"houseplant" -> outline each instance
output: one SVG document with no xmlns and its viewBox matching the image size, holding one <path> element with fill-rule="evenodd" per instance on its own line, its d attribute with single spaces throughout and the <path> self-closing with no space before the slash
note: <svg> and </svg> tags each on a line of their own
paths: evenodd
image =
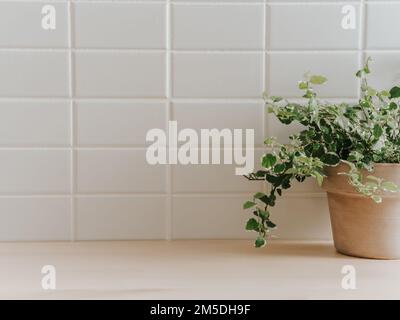
<svg viewBox="0 0 400 320">
<path fill-rule="evenodd" d="M 262 169 L 247 176 L 251 180 L 265 180 L 269 186 L 269 192 L 257 192 L 251 200 L 245 202 L 243 208 L 252 210 L 253 216 L 246 224 L 246 229 L 258 233 L 254 246 L 259 247 L 265 246 L 269 231 L 276 226 L 271 220 L 270 208 L 275 206 L 276 200 L 290 187 L 293 180 L 301 182 L 310 177 L 315 179 L 327 192 L 335 246 L 338 251 L 350 255 L 373 258 L 400 258 L 400 197 L 399 193 L 400 176 L 400 86 L 380 91 L 368 86 L 367 76 L 370 72 L 369 65 L 370 59 L 367 59 L 364 67 L 355 74 L 361 81 L 361 98 L 357 104 L 324 102 L 318 99 L 313 86 L 321 85 L 327 81 L 325 77 L 317 75 L 308 75 L 297 85 L 304 93 L 305 104 L 294 103 L 280 97 L 265 96 L 267 110 L 272 113 L 285 125 L 296 122 L 304 126 L 304 130 L 290 137 L 290 144 L 282 144 L 272 137 L 268 137 L 265 141 L 268 152 L 262 156 L 261 163 Z"/>
</svg>

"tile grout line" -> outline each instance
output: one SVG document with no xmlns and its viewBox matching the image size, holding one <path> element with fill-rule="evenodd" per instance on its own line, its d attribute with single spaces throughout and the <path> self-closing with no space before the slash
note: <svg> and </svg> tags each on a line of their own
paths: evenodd
<svg viewBox="0 0 400 320">
<path fill-rule="evenodd" d="M 361 48 L 362 58 L 363 60 L 366 58 L 365 56 L 367 45 L 367 29 L 368 9 L 368 2 L 365 1 L 367 0 L 361 0 L 361 5 L 363 9 L 362 26 L 362 37 Z"/>
<path fill-rule="evenodd" d="M 358 51 L 359 68 L 360 70 L 363 66 L 365 57 L 364 53 L 365 53 L 366 32 L 365 34 L 366 22 L 366 4 L 365 0 L 360 0 L 360 4 L 359 23 L 359 36 Z M 358 97 L 360 100 L 361 96 L 361 79 L 358 79 Z"/>
<path fill-rule="evenodd" d="M 167 110 L 166 115 L 166 131 L 169 127 L 169 121 L 172 120 L 172 55 L 171 51 L 172 47 L 172 22 L 171 13 L 172 7 L 171 0 L 166 0 L 165 7 L 165 20 L 166 28 L 165 32 L 166 40 L 165 38 L 166 44 L 166 81 L 166 97 L 167 101 L 166 106 Z M 172 181 L 172 165 L 168 163 L 166 165 L 166 191 L 167 195 L 166 202 L 167 200 L 166 207 L 165 236 L 166 240 L 172 240 L 173 236 L 173 231 L 172 227 L 173 221 L 173 216 Z"/>
<path fill-rule="evenodd" d="M 342 48 L 338 49 L 330 48 L 307 48 L 295 49 L 291 48 L 261 49 L 234 49 L 230 48 L 222 49 L 172 49 L 168 50 L 170 53 L 183 54 L 201 54 L 206 55 L 219 54 L 223 55 L 228 54 L 233 55 L 244 54 L 242 55 L 273 54 L 329 54 L 336 53 L 347 54 L 356 53 L 360 50 L 358 46 L 354 48 Z M 51 53 L 56 52 L 69 53 L 70 51 L 80 53 L 117 53 L 140 54 L 158 53 L 163 54 L 167 53 L 166 49 L 120 48 L 53 48 L 37 47 L 0 47 L 0 52 L 28 52 Z M 379 53 L 393 52 L 399 54 L 400 48 L 396 47 L 376 48 L 372 47 L 368 50 Z"/>
<path fill-rule="evenodd" d="M 126 197 L 130 198 L 132 197 L 139 198 L 143 197 L 147 198 L 168 197 L 168 194 L 156 192 L 147 192 L 143 193 L 139 192 L 112 192 L 108 193 L 100 192 L 83 192 L 76 195 L 77 198 L 81 197 L 100 198 Z M 254 194 L 255 190 L 241 191 L 205 191 L 177 192 L 172 195 L 172 197 L 234 197 L 250 196 Z M 71 194 L 67 192 L 65 193 L 16 193 L 0 194 L 0 198 L 70 198 Z M 326 194 L 322 191 L 293 191 L 286 193 L 286 196 L 295 197 L 301 197 L 308 198 L 317 195 L 322 196 Z"/>
<path fill-rule="evenodd" d="M 266 0 L 264 0 L 263 7 L 263 52 L 264 50 L 263 59 L 262 73 L 263 81 L 263 91 L 267 92 L 268 81 L 267 80 L 267 72 L 268 62 L 266 50 L 267 48 L 267 37 L 270 38 L 270 33 L 269 35 L 270 27 L 269 23 L 270 19 L 268 18 L 269 8 Z M 262 112 L 263 118 L 263 139 L 265 139 L 267 134 L 269 136 L 269 126 L 268 115 L 266 111 L 265 105 L 263 102 L 262 106 L 263 110 Z M 267 193 L 268 189 L 265 180 L 262 185 L 264 193 Z M 254 163 L 255 167 L 256 169 L 256 163 Z"/>
<path fill-rule="evenodd" d="M 76 139 L 76 119 L 74 97 L 74 88 L 73 55 L 73 51 L 72 49 L 74 41 L 73 40 L 73 16 L 72 1 L 68 1 L 68 44 L 69 50 L 68 54 L 69 64 L 69 90 L 70 112 L 70 133 L 71 145 L 69 149 L 70 151 L 70 188 L 71 192 L 70 197 L 70 240 L 75 242 L 76 238 L 76 201 L 75 197 L 76 189 L 75 191 L 76 177 L 75 145 Z"/>
</svg>

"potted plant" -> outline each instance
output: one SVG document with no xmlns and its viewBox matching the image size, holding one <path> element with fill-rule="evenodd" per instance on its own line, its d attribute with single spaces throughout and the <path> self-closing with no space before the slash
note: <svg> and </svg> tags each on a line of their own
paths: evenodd
<svg viewBox="0 0 400 320">
<path fill-rule="evenodd" d="M 299 89 L 304 91 L 305 104 L 294 103 L 280 97 L 265 97 L 267 109 L 285 125 L 296 122 L 304 126 L 304 130 L 290 137 L 290 144 L 281 144 L 272 137 L 265 139 L 268 152 L 261 157 L 262 169 L 247 176 L 251 180 L 265 180 L 269 185 L 269 191 L 256 193 L 251 200 L 244 203 L 244 209 L 251 209 L 254 216 L 247 221 L 246 229 L 257 232 L 255 247 L 265 246 L 269 231 L 276 226 L 271 220 L 270 208 L 274 206 L 277 199 L 290 187 L 293 180 L 301 182 L 312 176 L 327 193 L 334 243 L 337 251 L 349 255 L 362 257 L 387 259 L 400 258 L 400 197 L 399 193 L 400 176 L 400 87 L 394 87 L 389 90 L 378 91 L 368 85 L 367 76 L 370 72 L 368 59 L 364 67 L 355 74 L 361 81 L 361 98 L 357 104 L 324 102 L 318 99 L 312 86 L 324 84 L 328 79 L 318 75 L 306 75 L 304 80 L 298 83 Z"/>
</svg>

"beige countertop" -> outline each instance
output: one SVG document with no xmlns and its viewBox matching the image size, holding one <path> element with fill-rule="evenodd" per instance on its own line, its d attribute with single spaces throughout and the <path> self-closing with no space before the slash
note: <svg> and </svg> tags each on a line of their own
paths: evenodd
<svg viewBox="0 0 400 320">
<path fill-rule="evenodd" d="M 287 241 L 272 241 L 267 247 L 258 250 L 252 247 L 252 242 L 244 240 L 192 240 L 188 241 L 143 241 L 0 243 L 0 298 L 67 299 L 280 299 L 400 299 L 400 261 L 369 260 L 349 257 L 336 253 L 331 242 Z M 44 276 L 41 272 L 43 265 L 54 265 L 56 272 L 56 290 L 44 290 L 41 285 Z M 353 266 L 356 273 L 356 289 L 342 289 L 342 268 L 347 265 Z"/>
</svg>

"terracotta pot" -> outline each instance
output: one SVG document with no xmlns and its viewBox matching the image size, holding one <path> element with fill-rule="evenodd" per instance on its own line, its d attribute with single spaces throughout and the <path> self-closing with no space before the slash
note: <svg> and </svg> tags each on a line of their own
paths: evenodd
<svg viewBox="0 0 400 320">
<path fill-rule="evenodd" d="M 400 259 L 400 195 L 396 193 L 391 193 L 387 192 L 382 194 L 382 203 L 378 204 L 368 198 L 357 193 L 352 186 L 348 184 L 347 176 L 336 174 L 339 172 L 347 172 L 349 169 L 347 165 L 343 164 L 337 167 L 330 167 L 325 170 L 328 177 L 324 182 L 323 188 L 327 191 L 334 243 L 337 251 L 344 254 L 359 257 L 379 259 Z M 391 181 L 400 186 L 400 164 L 376 164 L 375 169 L 372 175 Z M 364 171 L 364 176 L 372 174 Z"/>
</svg>

